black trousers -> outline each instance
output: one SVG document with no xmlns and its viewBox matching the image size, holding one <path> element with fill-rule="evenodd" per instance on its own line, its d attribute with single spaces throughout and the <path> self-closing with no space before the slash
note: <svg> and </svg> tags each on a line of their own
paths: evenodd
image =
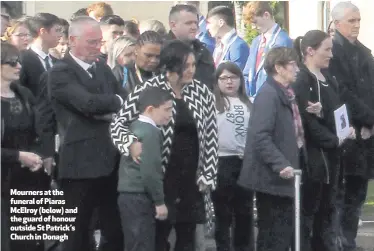
<svg viewBox="0 0 374 251">
<path fill-rule="evenodd" d="M 253 208 L 253 192 L 244 189 L 236 184 L 242 165 L 242 160 L 236 156 L 219 157 L 218 174 L 218 185 L 216 190 L 212 192 L 212 197 L 215 213 L 215 238 L 217 249 L 217 251 L 231 251 L 231 244 L 233 244 L 235 251 L 250 251 L 254 250 L 254 241 Z M 233 239 L 231 242 L 230 228 L 232 227 Z"/>
<path fill-rule="evenodd" d="M 302 250 L 309 251 L 338 251 L 339 249 L 337 239 L 337 219 L 336 214 L 337 214 L 335 202 L 336 194 L 331 184 L 323 184 L 322 182 L 312 181 L 304 181 L 302 188 L 302 217 L 303 215 L 302 223 L 302 241 L 301 239 Z"/>
<path fill-rule="evenodd" d="M 347 175 L 345 177 L 344 197 L 339 209 L 340 214 L 342 237 L 343 246 L 345 251 L 350 251 L 356 249 L 356 240 L 358 229 L 358 223 L 361 215 L 361 211 L 366 199 L 368 187 L 368 179 L 359 176 Z"/>
<path fill-rule="evenodd" d="M 90 249 L 90 223 L 91 222 L 94 209 L 97 208 L 101 225 L 101 230 L 107 241 L 102 246 L 102 251 L 123 251 L 123 243 L 119 212 L 117 204 L 117 183 L 114 173 L 111 176 L 92 179 L 78 179 L 80 180 L 64 179 L 61 180 L 61 189 L 64 193 L 64 197 L 66 202 L 65 208 L 78 208 L 78 214 L 76 214 L 76 220 L 74 224 L 76 228 L 74 232 L 68 232 L 68 239 L 62 243 L 62 251 L 85 251 Z"/>
<path fill-rule="evenodd" d="M 8 199 L 1 198 L 1 250 L 6 251 L 10 251 L 10 222 L 9 199 L 7 198 Z"/>
<path fill-rule="evenodd" d="M 258 222 L 257 251 L 288 251 L 293 245 L 293 240 L 294 226 L 293 222 L 294 214 L 294 203 L 293 198 L 287 197 L 282 197 L 258 192 L 256 194 L 256 201 L 258 217 Z"/>
<path fill-rule="evenodd" d="M 127 193 L 121 192 L 118 197 L 118 206 L 119 206 L 125 245 L 127 251 L 155 251 L 155 207 L 152 201 L 146 194 L 142 193 Z"/>
<path fill-rule="evenodd" d="M 196 223 L 188 223 L 178 222 L 174 224 L 167 220 L 165 221 L 160 221 L 156 220 L 156 251 L 169 251 L 170 245 L 168 241 L 168 238 L 173 227 L 174 227 L 176 235 L 176 241 L 174 251 L 195 251 L 195 244 L 194 246 L 195 241 Z"/>
<path fill-rule="evenodd" d="M 35 172 L 31 172 L 26 168 L 21 168 L 18 166 L 12 166 L 10 171 L 9 180 L 6 181 L 10 183 L 8 189 L 15 189 L 25 191 L 45 191 L 50 189 L 50 177 L 42 170 Z M 10 250 L 13 251 L 23 250 L 34 251 L 40 251 L 44 250 L 44 242 L 41 240 L 10 240 Z M 32 196 L 28 195 L 24 196 L 15 196 L 17 195 L 10 196 L 10 190 L 6 190 L 6 197 L 4 198 L 9 200 L 11 196 L 12 197 L 17 200 L 27 200 L 45 198 L 51 196 Z M 29 209 L 39 209 L 40 205 L 25 205 Z M 31 217 L 35 215 L 23 213 L 21 214 L 17 214 L 18 217 Z M 18 234 L 27 235 L 34 232 L 25 231 L 27 232 L 15 232 Z M 16 226 L 20 223 L 14 223 L 9 221 L 10 226 Z M 43 231 L 36 231 L 39 235 L 43 235 Z M 50 205 L 43 205 L 44 208 L 46 208 Z M 39 210 L 36 216 L 40 217 Z M 13 213 L 8 216 L 14 215 Z M 38 224 L 44 224 L 43 222 Z"/>
</svg>

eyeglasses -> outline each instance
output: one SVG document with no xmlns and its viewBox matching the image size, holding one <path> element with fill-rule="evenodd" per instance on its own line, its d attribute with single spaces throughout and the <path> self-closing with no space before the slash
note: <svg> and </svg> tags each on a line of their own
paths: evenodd
<svg viewBox="0 0 374 251">
<path fill-rule="evenodd" d="M 17 34 L 12 34 L 12 35 L 22 38 L 27 38 L 31 37 L 31 34 L 23 33 L 15 33 Z"/>
<path fill-rule="evenodd" d="M 21 64 L 21 62 L 19 58 L 17 58 L 15 59 L 10 60 L 3 62 L 1 62 L 2 65 L 6 65 L 5 64 L 12 66 L 10 67 L 15 67 L 19 64 L 17 63 Z"/>
<path fill-rule="evenodd" d="M 234 75 L 232 76 L 227 76 L 219 77 L 218 79 L 223 82 L 228 82 L 229 79 L 231 82 L 238 81 L 239 79 L 239 77 Z"/>
<path fill-rule="evenodd" d="M 101 40 L 86 40 L 87 44 L 90 46 L 95 46 L 99 45 L 101 46 L 105 44 L 105 41 L 104 41 L 100 39 Z"/>
</svg>

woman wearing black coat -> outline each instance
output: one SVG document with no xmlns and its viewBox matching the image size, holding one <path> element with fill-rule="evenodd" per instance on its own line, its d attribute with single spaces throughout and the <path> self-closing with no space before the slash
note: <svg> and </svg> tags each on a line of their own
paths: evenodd
<svg viewBox="0 0 374 251">
<path fill-rule="evenodd" d="M 1 189 L 1 219 L 2 233 L 1 250 L 35 250 L 38 246 L 37 241 L 9 240 L 11 222 L 9 222 L 9 201 L 11 197 L 22 200 L 35 198 L 35 196 L 10 196 L 10 189 L 14 189 L 28 191 L 48 189 L 44 184 L 48 184 L 48 177 L 42 169 L 43 163 L 42 157 L 35 152 L 38 147 L 37 135 L 35 131 L 34 114 L 33 110 L 34 98 L 31 91 L 16 82 L 19 78 L 20 71 L 21 67 L 19 59 L 19 50 L 14 46 L 6 43 L 2 43 L 1 62 Z M 28 232 L 15 232 L 24 235 L 28 235 Z M 33 207 L 29 205 L 28 208 Z"/>
<path fill-rule="evenodd" d="M 303 174 L 302 196 L 303 200 L 302 205 L 303 226 L 302 231 L 302 250 L 307 251 L 311 250 L 318 251 L 338 251 L 337 241 L 336 215 L 336 200 L 338 185 L 341 181 L 340 154 L 340 146 L 345 139 L 339 139 L 336 133 L 334 113 L 342 104 L 339 98 L 339 89 L 338 84 L 328 71 L 329 62 L 332 57 L 332 39 L 327 33 L 317 30 L 313 30 L 306 33 L 304 37 L 300 37 L 295 40 L 294 46 L 302 60 L 299 73 L 296 81 L 292 86 L 295 91 L 296 97 L 304 127 L 306 145 L 308 160 L 307 167 Z M 352 127 L 350 137 L 354 137 L 354 131 Z"/>
</svg>

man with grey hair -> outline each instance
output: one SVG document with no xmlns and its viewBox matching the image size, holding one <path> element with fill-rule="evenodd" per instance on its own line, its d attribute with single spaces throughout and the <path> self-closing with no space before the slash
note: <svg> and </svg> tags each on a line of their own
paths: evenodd
<svg viewBox="0 0 374 251">
<path fill-rule="evenodd" d="M 111 142 L 108 130 L 112 114 L 117 112 L 123 104 L 123 92 L 121 86 L 116 80 L 107 64 L 97 59 L 100 53 L 102 34 L 99 23 L 90 17 L 79 17 L 72 21 L 69 31 L 69 39 L 70 51 L 61 61 L 56 63 L 48 73 L 48 84 L 50 91 L 51 105 L 53 109 L 57 125 L 57 130 L 60 137 L 58 177 L 61 190 L 64 192 L 65 208 L 77 210 L 75 221 L 72 225 L 75 229 L 67 230 L 68 239 L 62 243 L 62 251 L 76 251 L 89 250 L 89 227 L 94 208 L 98 208 L 101 230 L 107 241 L 103 244 L 103 250 L 123 251 L 122 236 L 117 201 L 117 175 L 119 155 L 116 149 Z"/>
<path fill-rule="evenodd" d="M 374 177 L 374 138 L 374 62 L 370 50 L 358 41 L 361 18 L 359 8 L 350 2 L 340 2 L 333 9 L 331 13 L 335 27 L 335 35 L 333 41 L 333 57 L 330 63 L 330 71 L 336 78 L 339 84 L 339 88 L 342 102 L 347 104 L 351 118 L 351 122 L 357 131 L 356 134 L 359 135 L 356 140 L 351 140 L 343 147 L 342 164 L 344 171 L 345 178 L 344 189 L 345 194 L 341 204 L 340 212 L 341 228 L 343 237 L 342 242 L 345 251 L 357 250 L 355 240 L 357 235 L 359 218 L 361 209 L 365 201 L 368 187 L 368 180 Z"/>
</svg>

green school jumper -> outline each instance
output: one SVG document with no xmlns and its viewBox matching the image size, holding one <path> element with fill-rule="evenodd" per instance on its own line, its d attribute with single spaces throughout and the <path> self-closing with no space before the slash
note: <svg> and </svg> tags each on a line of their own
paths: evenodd
<svg viewBox="0 0 374 251">
<path fill-rule="evenodd" d="M 118 188 L 118 192 L 137 193 L 146 193 L 154 203 L 157 206 L 164 204 L 163 181 L 162 159 L 162 136 L 161 131 L 152 124 L 136 120 L 130 125 L 130 129 L 142 144 L 142 150 L 140 164 L 135 163 L 130 155 L 127 157 L 123 155 L 121 157 L 119 172 Z"/>
</svg>

